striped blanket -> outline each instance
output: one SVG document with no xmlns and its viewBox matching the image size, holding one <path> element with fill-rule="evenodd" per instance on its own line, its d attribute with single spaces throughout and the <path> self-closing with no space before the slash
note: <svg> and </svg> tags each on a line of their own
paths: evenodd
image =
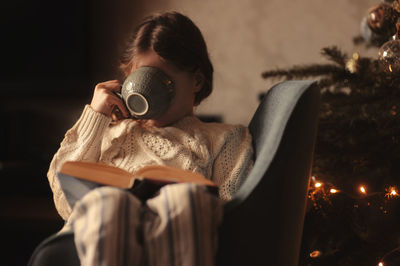
<svg viewBox="0 0 400 266">
<path fill-rule="evenodd" d="M 210 266 L 214 265 L 217 244 L 218 228 L 222 219 L 222 200 L 207 191 L 206 187 L 185 183 L 164 186 L 156 196 L 144 202 L 125 190 L 112 187 L 102 187 L 94 189 L 84 196 L 75 206 L 67 224 L 68 228 L 74 231 L 76 248 L 82 265 L 100 265 L 104 266 L 131 265 L 152 265 L 175 266 L 181 265 L 200 266 Z"/>
</svg>

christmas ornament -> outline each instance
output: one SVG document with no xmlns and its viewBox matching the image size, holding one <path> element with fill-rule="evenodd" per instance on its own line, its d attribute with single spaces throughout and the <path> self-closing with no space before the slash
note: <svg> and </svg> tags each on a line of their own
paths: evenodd
<svg viewBox="0 0 400 266">
<path fill-rule="evenodd" d="M 381 0 L 381 2 L 391 4 L 395 1 L 392 0 Z"/>
<path fill-rule="evenodd" d="M 396 72 L 396 73 L 400 71 L 400 40 L 396 38 L 396 39 L 388 41 L 382 45 L 378 52 L 378 58 L 379 62 L 384 66 L 385 71 L 390 72 Z"/>
<path fill-rule="evenodd" d="M 384 36 L 390 37 L 396 33 L 396 22 L 399 16 L 395 9 L 390 5 L 385 3 L 382 3 L 370 9 L 367 16 L 367 24 L 372 31 L 379 35 Z"/>
<path fill-rule="evenodd" d="M 364 41 L 368 44 L 379 47 L 388 40 L 388 36 L 378 34 L 373 31 L 372 31 L 367 22 L 367 17 L 364 17 L 361 22 L 360 29 L 361 36 Z"/>
</svg>

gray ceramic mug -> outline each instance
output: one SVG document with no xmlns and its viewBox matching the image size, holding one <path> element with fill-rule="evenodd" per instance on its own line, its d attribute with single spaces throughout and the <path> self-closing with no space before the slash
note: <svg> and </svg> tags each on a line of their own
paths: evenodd
<svg viewBox="0 0 400 266">
<path fill-rule="evenodd" d="M 132 72 L 126 79 L 123 84 L 119 95 L 122 99 L 131 115 L 136 118 L 141 119 L 153 119 L 165 113 L 170 107 L 174 94 L 174 82 L 161 70 L 154 67 L 147 66 L 145 67 L 141 67 Z"/>
</svg>

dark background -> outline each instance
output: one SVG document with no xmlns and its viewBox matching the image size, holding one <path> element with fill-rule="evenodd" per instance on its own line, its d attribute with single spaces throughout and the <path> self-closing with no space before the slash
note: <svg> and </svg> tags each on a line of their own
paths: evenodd
<svg viewBox="0 0 400 266">
<path fill-rule="evenodd" d="M 31 1 L 14 0 L 2 5 L 0 13 L 1 40 L 0 49 L 0 116 L 1 120 L 0 131 L 0 227 L 2 231 L 3 250 L 2 265 L 26 265 L 34 249 L 43 239 L 59 230 L 64 223 L 55 210 L 46 175 L 49 164 L 65 133 L 73 124 L 79 116 L 85 104 L 90 102 L 93 89 L 96 83 L 117 78 L 118 55 L 123 47 L 127 32 L 131 30 L 138 18 L 142 17 L 141 7 L 134 1 L 118 1 L 72 0 L 61 2 L 47 0 Z"/>
</svg>

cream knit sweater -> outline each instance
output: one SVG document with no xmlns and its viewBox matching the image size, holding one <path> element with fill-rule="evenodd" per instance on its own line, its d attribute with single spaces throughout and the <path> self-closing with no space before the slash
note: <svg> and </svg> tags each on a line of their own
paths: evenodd
<svg viewBox="0 0 400 266">
<path fill-rule="evenodd" d="M 197 172 L 212 180 L 219 185 L 220 199 L 229 200 L 243 182 L 253 164 L 252 160 L 253 152 L 251 145 L 251 137 L 246 127 L 215 123 L 205 123 L 192 116 L 185 117 L 171 126 L 159 128 L 142 126 L 134 120 L 128 119 L 122 121 L 115 125 L 111 124 L 111 119 L 93 110 L 87 104 L 81 116 L 75 124 L 67 133 L 52 161 L 48 173 L 48 178 L 54 197 L 56 208 L 63 219 L 67 220 L 71 213 L 71 209 L 66 200 L 56 175 L 63 162 L 70 160 L 100 162 L 119 167 L 133 173 L 145 165 L 166 165 Z"/>
</svg>

